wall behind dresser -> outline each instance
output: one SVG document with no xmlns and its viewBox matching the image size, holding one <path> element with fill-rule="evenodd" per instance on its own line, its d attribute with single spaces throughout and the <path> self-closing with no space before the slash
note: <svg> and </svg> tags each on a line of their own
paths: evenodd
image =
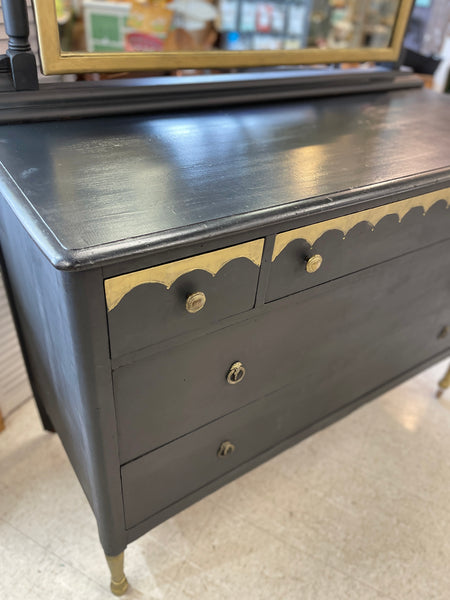
<svg viewBox="0 0 450 600">
<path fill-rule="evenodd" d="M 4 418 L 8 418 L 12 411 L 32 396 L 31 390 L 28 380 L 17 337 L 14 325 L 10 311 L 3 282 L 0 275 L 0 409 Z"/>
</svg>

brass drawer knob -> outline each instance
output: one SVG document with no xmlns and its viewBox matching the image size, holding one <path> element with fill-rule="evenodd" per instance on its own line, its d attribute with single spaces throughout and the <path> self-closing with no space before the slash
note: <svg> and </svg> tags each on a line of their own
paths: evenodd
<svg viewBox="0 0 450 600">
<path fill-rule="evenodd" d="M 186 310 L 190 313 L 195 313 L 201 310 L 205 306 L 206 302 L 206 295 L 202 292 L 196 292 L 189 295 L 186 300 Z"/>
<path fill-rule="evenodd" d="M 316 254 L 309 258 L 306 262 L 306 271 L 309 273 L 315 273 L 321 267 L 323 260 L 322 256 L 318 254 Z"/>
<path fill-rule="evenodd" d="M 231 366 L 227 375 L 227 382 L 230 384 L 236 384 L 242 381 L 245 376 L 246 372 L 245 368 L 241 362 L 234 362 Z"/>
<path fill-rule="evenodd" d="M 216 454 L 220 457 L 225 457 L 231 454 L 235 451 L 235 446 L 232 442 L 228 441 L 223 441 L 225 442 L 222 442 Z"/>
</svg>

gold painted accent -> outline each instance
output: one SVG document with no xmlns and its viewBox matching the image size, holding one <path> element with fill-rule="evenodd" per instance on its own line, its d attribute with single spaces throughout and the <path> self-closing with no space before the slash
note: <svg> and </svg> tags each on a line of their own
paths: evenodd
<svg viewBox="0 0 450 600">
<path fill-rule="evenodd" d="M 202 292 L 196 292 L 188 296 L 186 300 L 186 310 L 190 313 L 196 313 L 204 307 L 206 303 L 206 295 Z"/>
<path fill-rule="evenodd" d="M 439 399 L 449 387 L 450 389 L 450 365 L 447 371 L 447 372 L 443 378 L 439 383 L 439 389 L 436 395 Z"/>
<path fill-rule="evenodd" d="M 111 556 L 105 555 L 106 560 L 108 564 L 111 574 L 110 588 L 113 594 L 117 596 L 121 596 L 127 591 L 128 587 L 128 582 L 124 573 L 124 551 L 120 554 L 115 556 Z"/>
<path fill-rule="evenodd" d="M 312 247 L 325 232 L 333 230 L 340 230 L 345 237 L 351 229 L 360 223 L 366 222 L 374 228 L 385 216 L 397 214 L 400 223 L 407 213 L 414 208 L 419 207 L 423 208 L 424 214 L 437 202 L 445 199 L 448 209 L 450 205 L 450 189 L 445 190 L 440 190 L 423 195 L 365 210 L 329 220 L 281 233 L 276 236 L 272 257 L 272 263 L 290 242 L 299 239 L 303 239 Z"/>
<path fill-rule="evenodd" d="M 401 0 L 390 44 L 387 48 L 362 48 L 328 49 L 309 48 L 298 50 L 260 51 L 223 51 L 185 52 L 112 52 L 98 53 L 76 52 L 61 52 L 56 14 L 55 0 L 33 0 L 39 41 L 39 48 L 42 68 L 45 75 L 76 73 L 136 71 L 157 70 L 173 70 L 183 68 L 227 68 L 284 65 L 351 62 L 379 61 L 394 62 L 398 60 L 410 13 L 414 0 Z"/>
<path fill-rule="evenodd" d="M 225 442 L 222 442 L 216 454 L 220 457 L 225 457 L 231 454 L 235 451 L 235 446 L 232 442 L 228 441 L 223 441 Z"/>
<path fill-rule="evenodd" d="M 254 241 L 234 246 L 150 268 L 106 279 L 104 283 L 107 306 L 109 311 L 113 310 L 119 303 L 123 297 L 137 286 L 148 283 L 159 283 L 170 289 L 171 285 L 181 276 L 198 269 L 206 271 L 214 276 L 229 262 L 238 258 L 246 258 L 259 267 L 261 264 L 264 239 Z"/>
<path fill-rule="evenodd" d="M 323 260 L 322 256 L 320 254 L 316 254 L 307 260 L 306 265 L 306 271 L 311 274 L 314 273 L 319 270 L 322 264 Z"/>
<path fill-rule="evenodd" d="M 241 382 L 245 376 L 246 370 L 242 363 L 238 361 L 232 364 L 228 372 L 227 377 L 227 382 L 232 385 Z"/>
</svg>

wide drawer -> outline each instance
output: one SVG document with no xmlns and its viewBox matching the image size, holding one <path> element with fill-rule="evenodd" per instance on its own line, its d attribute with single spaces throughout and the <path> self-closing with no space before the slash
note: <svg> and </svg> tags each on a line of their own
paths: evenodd
<svg viewBox="0 0 450 600">
<path fill-rule="evenodd" d="M 120 454 L 122 464 L 272 392 L 296 382 L 301 386 L 305 398 L 320 405 L 325 402 L 324 411 L 336 409 L 446 349 L 450 343 L 450 336 L 445 337 L 445 327 L 450 327 L 450 240 L 305 291 L 275 304 L 267 304 L 259 316 L 205 336 L 114 371 L 114 385 Z M 246 369 L 245 377 L 237 384 L 228 384 L 227 375 L 230 365 L 239 360 Z"/>
<path fill-rule="evenodd" d="M 314 420 L 314 416 L 308 413 L 312 406 L 302 398 L 297 388 L 285 393 L 267 397 L 208 425 L 176 441 L 146 455 L 128 464 L 121 469 L 126 527 L 130 528 L 187 495 L 191 493 L 300 430 L 303 425 Z"/>
<path fill-rule="evenodd" d="M 446 189 L 416 197 L 280 233 L 276 236 L 272 257 L 270 276 L 266 296 L 268 302 L 280 298 L 409 252 L 450 237 L 450 190 Z"/>
<path fill-rule="evenodd" d="M 111 355 L 115 357 L 178 335 L 200 328 L 224 318 L 251 309 L 254 305 L 264 242 L 260 239 L 246 243 L 107 279 L 104 284 L 108 315 Z"/>
</svg>

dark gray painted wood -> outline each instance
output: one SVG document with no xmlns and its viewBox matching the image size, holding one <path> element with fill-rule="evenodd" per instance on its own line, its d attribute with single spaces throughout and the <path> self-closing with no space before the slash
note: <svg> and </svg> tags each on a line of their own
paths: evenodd
<svg viewBox="0 0 450 600">
<path fill-rule="evenodd" d="M 160 77 L 60 83 L 48 83 L 48 75 L 42 83 L 38 93 L 4 93 L 0 107 L 0 124 L 42 121 L 141 113 L 145 114 L 210 107 L 305 98 L 419 88 L 423 85 L 421 79 L 410 73 L 388 70 L 378 67 L 367 69 L 338 69 L 332 68 L 315 70 L 309 69 L 274 69 L 252 72 L 175 77 Z M 0 86 L 5 83 L 0 74 Z"/>
<path fill-rule="evenodd" d="M 1 247 L 15 310 L 18 320 L 33 391 L 58 433 L 97 519 L 100 538 L 106 553 L 114 555 L 122 551 L 126 545 L 124 529 L 116 430 L 107 338 L 107 327 L 100 271 L 71 274 L 54 269 L 23 229 L 4 201 L 0 197 Z"/>
<path fill-rule="evenodd" d="M 335 410 L 449 347 L 449 338 L 437 339 L 444 326 L 450 326 L 450 271 L 448 267 L 450 240 L 320 286 L 293 297 L 290 305 L 279 308 L 274 304 L 258 317 L 214 333 L 116 371 L 114 377 L 121 461 L 125 462 L 251 402 L 297 381 L 302 410 L 293 420 L 299 430 Z M 226 377 L 229 367 L 234 361 L 241 361 L 247 370 L 244 380 L 236 385 L 227 384 Z M 178 473 L 174 472 L 175 480 L 182 478 L 183 466 Z M 251 433 L 256 443 L 257 433 Z"/>
<path fill-rule="evenodd" d="M 427 361 L 410 369 L 353 402 L 330 414 L 326 417 L 303 430 L 298 432 L 229 471 L 220 477 L 189 494 L 128 530 L 127 535 L 128 542 L 132 542 L 154 527 L 211 493 L 273 457 L 279 453 L 298 443 L 304 439 L 346 416 L 369 401 L 379 396 L 448 356 L 450 351 L 446 349 L 443 353 L 434 356 Z"/>
<path fill-rule="evenodd" d="M 114 263 L 108 262 L 103 268 L 105 278 L 184 258 L 187 253 L 192 256 L 222 248 L 231 245 L 266 236 L 266 240 L 277 233 L 336 217 L 398 201 L 450 187 L 450 164 L 449 167 L 372 185 L 356 190 L 349 190 L 285 205 L 280 209 L 276 207 L 242 215 L 237 219 L 232 217 L 207 223 L 208 233 L 206 238 L 202 235 L 203 224 L 180 230 L 171 230 L 161 233 L 150 251 L 144 252 L 134 247 L 126 257 L 118 253 Z M 103 247 L 102 253 L 103 259 L 105 247 Z"/>
<path fill-rule="evenodd" d="M 343 239 L 343 233 L 335 229 L 328 231 L 312 246 L 304 240 L 299 239 L 291 242 L 272 263 L 266 297 L 267 302 L 279 298 L 361 269 L 449 237 L 450 229 L 450 211 L 447 206 L 447 201 L 437 201 L 424 216 L 422 207 L 413 208 L 399 223 L 398 215 L 394 214 L 384 217 L 373 230 L 369 223 L 363 222 L 354 227 Z M 315 254 L 320 254 L 324 260 L 321 267 L 316 273 L 307 273 L 306 268 L 306 259 Z"/>
<path fill-rule="evenodd" d="M 415 184 L 434 183 L 439 168 L 449 175 L 450 98 L 419 90 L 234 108 L 151 117 L 125 117 L 7 126 L 0 128 L 1 184 L 6 198 L 50 260 L 60 268 L 75 269 L 113 261 L 166 246 L 180 245 L 254 227 L 264 220 L 300 216 L 303 210 L 323 211 L 325 206 L 337 207 L 338 192 L 346 192 L 345 202 L 349 205 L 377 185 L 413 176 L 420 179 Z"/>
<path fill-rule="evenodd" d="M 122 468 L 126 528 L 133 527 L 164 508 L 294 434 L 399 375 L 412 365 L 416 365 L 449 348 L 449 338 L 439 339 L 438 335 L 444 325 L 450 322 L 450 272 L 448 268 L 449 241 L 344 278 L 331 290 L 328 285 L 320 286 L 310 293 L 301 294 L 301 301 L 290 311 L 272 311 L 261 323 L 255 322 L 234 332 L 240 343 L 239 351 L 252 357 L 255 350 L 263 348 L 254 358 L 255 368 L 249 370 L 266 392 L 271 389 L 272 382 L 292 368 L 291 379 L 297 382 L 292 388 L 270 395 L 152 452 Z M 148 397 L 148 441 L 152 440 L 152 421 L 164 422 L 164 412 L 183 422 L 191 406 L 202 414 L 205 400 L 211 398 L 201 379 L 188 381 L 189 370 L 180 375 L 187 390 L 193 390 L 194 399 L 183 397 L 183 413 L 178 413 L 176 405 L 152 415 L 153 407 L 160 397 L 178 397 L 160 391 L 154 377 L 152 392 Z M 213 372 L 206 360 L 209 353 L 217 349 L 217 340 L 209 339 L 204 352 L 193 350 L 196 357 L 208 372 Z M 217 457 L 217 449 L 225 439 L 237 446 L 235 452 L 224 458 Z M 226 387 L 216 380 L 214 387 L 225 407 L 227 398 L 220 392 Z M 172 358 L 167 365 L 183 365 L 182 360 Z M 226 344 L 228 330 L 221 333 L 221 341 Z M 132 398 L 139 396 L 129 380 Z M 160 364 L 155 367 L 165 381 L 163 368 Z M 142 422 L 145 406 L 140 405 L 140 418 Z M 255 348 L 248 348 L 250 338 L 255 344 Z M 121 440 L 127 448 L 130 439 Z"/>
<path fill-rule="evenodd" d="M 8 44 L 7 57 L 9 58 L 11 74 L 14 87 L 17 91 L 30 90 L 38 90 L 38 82 L 36 60 L 31 48 L 29 41 L 29 28 L 27 4 L 25 0 L 3 0 L 1 7 L 3 13 L 5 25 L 5 30 L 8 36 Z"/>
<path fill-rule="evenodd" d="M 271 266 L 265 256 L 257 297 L 258 308 L 217 321 L 213 315 L 198 328 L 161 341 L 162 327 L 154 344 L 110 362 L 103 278 L 209 251 L 450 185 L 448 142 L 449 99 L 413 92 L 218 110 L 152 117 L 135 117 L 1 127 L 3 169 L 0 173 L 0 185 L 6 200 L 0 208 L 1 244 L 35 391 L 57 429 L 96 514 L 103 546 L 110 555 L 120 552 L 126 543 L 170 515 L 289 443 L 302 428 L 312 432 L 419 367 L 449 354 L 448 340 L 436 337 L 450 319 L 449 242 L 441 242 L 392 260 L 386 260 L 445 237 L 445 222 L 410 223 L 408 232 L 396 236 L 389 222 L 375 249 L 383 263 L 364 270 L 374 259 L 361 231 L 347 246 L 366 258 L 347 257 L 334 238 L 320 240 L 328 262 L 339 261 L 326 275 L 334 280 L 293 295 L 298 287 L 283 290 L 281 275 L 275 293 L 289 297 L 262 304 Z M 218 471 L 202 451 L 228 423 L 241 428 L 243 452 L 235 465 Z M 135 474 L 139 487 L 127 478 L 126 503 L 131 530 L 125 531 L 119 464 L 158 447 L 156 451 L 126 465 L 124 471 L 141 464 Z M 188 478 L 192 465 L 170 464 L 178 480 L 173 482 L 155 461 L 159 456 L 201 456 L 198 469 Z M 241 358 L 249 370 L 231 398 L 224 376 L 230 363 Z M 139 344 L 153 343 L 146 333 Z M 122 451 L 119 459 L 117 427 Z"/>
<path fill-rule="evenodd" d="M 142 284 L 127 294 L 115 308 L 108 313 L 111 351 L 111 356 L 115 357 L 187 332 L 204 328 L 213 323 L 217 323 L 229 316 L 250 310 L 254 307 L 259 274 L 259 267 L 246 258 L 237 258 L 228 263 L 214 276 L 205 271 L 195 270 L 178 278 L 168 290 L 163 284 L 154 283 Z M 206 304 L 202 310 L 194 314 L 186 311 L 186 299 L 189 295 L 199 291 L 206 295 Z"/>
</svg>

